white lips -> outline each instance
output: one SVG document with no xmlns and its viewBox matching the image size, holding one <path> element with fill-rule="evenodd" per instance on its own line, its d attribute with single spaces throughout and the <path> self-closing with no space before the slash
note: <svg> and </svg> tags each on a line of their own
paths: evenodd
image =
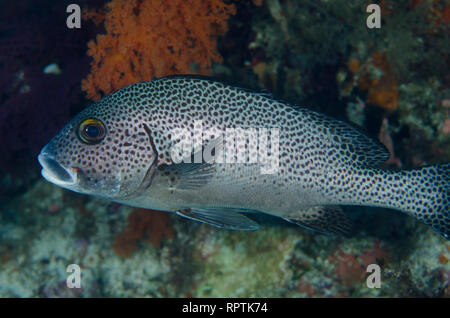
<svg viewBox="0 0 450 318">
<path fill-rule="evenodd" d="M 41 174 L 46 180 L 57 185 L 66 188 L 75 185 L 78 181 L 78 177 L 76 169 L 72 168 L 67 168 L 61 165 L 50 155 L 46 153 L 42 153 L 38 155 L 38 160 L 42 167 Z"/>
</svg>

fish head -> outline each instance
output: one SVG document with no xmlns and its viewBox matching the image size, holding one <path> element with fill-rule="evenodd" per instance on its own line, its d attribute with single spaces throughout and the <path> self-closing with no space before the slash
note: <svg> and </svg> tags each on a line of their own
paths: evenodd
<svg viewBox="0 0 450 318">
<path fill-rule="evenodd" d="M 41 174 L 46 180 L 64 188 L 81 193 L 105 197 L 116 200 L 134 195 L 150 185 L 156 170 L 156 162 L 157 154 L 149 132 L 144 119 L 145 115 L 138 111 L 139 107 L 133 101 L 132 94 L 125 94 L 117 92 L 88 107 L 72 119 L 40 152 L 38 159 L 42 167 Z"/>
</svg>

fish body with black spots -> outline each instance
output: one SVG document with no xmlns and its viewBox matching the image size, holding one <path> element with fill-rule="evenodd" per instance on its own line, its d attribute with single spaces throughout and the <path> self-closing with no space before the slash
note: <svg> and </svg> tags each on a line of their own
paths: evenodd
<svg viewBox="0 0 450 318">
<path fill-rule="evenodd" d="M 206 78 L 191 76 L 171 76 L 124 87 L 88 107 L 70 121 L 42 150 L 38 158 L 42 166 L 42 177 L 55 184 L 76 192 L 103 197 L 132 206 L 172 212 L 184 217 L 226 229 L 253 230 L 258 228 L 257 223 L 247 216 L 246 212 L 260 212 L 278 216 L 303 227 L 323 233 L 347 234 L 351 225 L 339 205 L 357 205 L 389 208 L 401 211 L 415 217 L 448 239 L 450 232 L 449 193 L 450 167 L 448 163 L 411 170 L 385 170 L 378 167 L 389 157 L 384 147 L 352 126 L 306 108 L 294 106 L 275 99 L 267 94 L 251 91 Z"/>
</svg>

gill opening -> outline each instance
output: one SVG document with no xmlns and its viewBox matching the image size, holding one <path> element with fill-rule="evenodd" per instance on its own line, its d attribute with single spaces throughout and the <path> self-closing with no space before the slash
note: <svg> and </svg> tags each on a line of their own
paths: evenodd
<svg viewBox="0 0 450 318">
<path fill-rule="evenodd" d="M 137 197 L 147 189 L 149 188 L 155 175 L 157 170 L 156 167 L 156 161 L 158 157 L 158 154 L 152 137 L 150 128 L 144 122 L 143 126 L 144 130 L 148 136 L 152 151 L 154 156 L 152 161 L 149 166 L 143 179 L 136 191 L 131 194 L 124 197 L 124 198 Z"/>
</svg>

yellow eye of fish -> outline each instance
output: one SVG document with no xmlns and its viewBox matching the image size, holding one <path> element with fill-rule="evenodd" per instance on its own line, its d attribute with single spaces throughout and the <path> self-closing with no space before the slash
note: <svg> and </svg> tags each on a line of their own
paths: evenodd
<svg viewBox="0 0 450 318">
<path fill-rule="evenodd" d="M 95 144 L 101 142 L 104 138 L 106 134 L 106 130 L 104 124 L 100 121 L 93 118 L 89 118 L 82 121 L 79 125 L 77 131 L 77 135 L 80 140 L 85 143 L 90 144 Z"/>
</svg>

